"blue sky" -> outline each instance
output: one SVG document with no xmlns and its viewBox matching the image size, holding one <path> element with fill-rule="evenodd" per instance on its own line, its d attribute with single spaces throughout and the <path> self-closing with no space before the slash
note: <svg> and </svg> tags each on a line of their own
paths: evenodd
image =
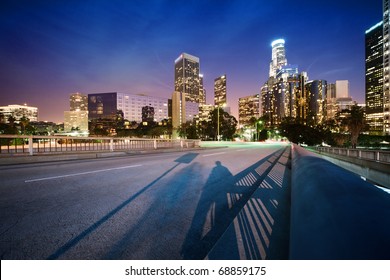
<svg viewBox="0 0 390 280">
<path fill-rule="evenodd" d="M 333 1 L 287 1 L 281 0 L 267 1 L 235 0 L 215 1 L 136 0 L 36 1 L 5 0 L 0 9 L 0 105 L 28 103 L 39 108 L 39 120 L 63 122 L 63 111 L 69 109 L 69 95 L 74 92 L 90 93 L 113 91 L 137 94 L 143 93 L 155 96 L 170 97 L 173 91 L 174 61 L 183 51 L 199 57 L 201 71 L 204 75 L 208 104 L 213 102 L 213 80 L 223 74 L 227 75 L 228 102 L 236 116 L 238 98 L 259 92 L 261 85 L 267 80 L 271 53 L 271 41 L 284 37 L 288 62 L 299 66 L 299 71 L 307 71 L 310 79 L 323 79 L 333 83 L 337 80 L 349 80 L 351 96 L 360 102 L 364 101 L 364 32 L 382 19 L 382 1 Z"/>
</svg>

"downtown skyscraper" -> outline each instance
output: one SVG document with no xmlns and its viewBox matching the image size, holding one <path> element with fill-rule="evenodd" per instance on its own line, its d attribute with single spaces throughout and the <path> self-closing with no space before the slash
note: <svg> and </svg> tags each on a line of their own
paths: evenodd
<svg viewBox="0 0 390 280">
<path fill-rule="evenodd" d="M 198 103 L 203 103 L 205 99 L 203 96 L 203 88 L 201 88 L 200 65 L 199 58 L 192 55 L 186 53 L 182 53 L 175 61 L 175 67 L 174 84 L 175 92 L 185 93 L 185 97 L 186 101 Z"/>
<path fill-rule="evenodd" d="M 365 86 L 366 114 L 366 118 L 369 128 L 370 133 L 375 134 L 383 134 L 383 125 L 384 109 L 383 104 L 384 100 L 383 95 L 384 90 L 383 77 L 384 72 L 383 65 L 383 23 L 382 21 L 368 29 L 365 33 Z"/>
<path fill-rule="evenodd" d="M 227 80 L 226 75 L 222 75 L 214 80 L 214 105 L 218 107 L 222 107 L 227 105 L 227 89 L 226 84 Z"/>
<path fill-rule="evenodd" d="M 389 35 L 390 29 L 390 0 L 383 0 L 383 47 L 384 45 L 383 54 L 383 104 L 384 110 L 383 115 L 384 113 L 383 123 L 384 121 L 383 130 L 384 134 L 390 135 L 390 33 Z"/>
<path fill-rule="evenodd" d="M 371 134 L 381 134 L 390 135 L 390 33 L 390 0 L 383 0 L 383 16 L 382 21 L 367 30 L 365 34 L 365 46 L 366 52 L 365 56 L 366 66 L 366 105 L 367 121 L 369 125 Z"/>
<path fill-rule="evenodd" d="M 278 71 L 282 66 L 287 65 L 287 61 L 286 57 L 284 43 L 285 45 L 285 40 L 283 39 L 277 39 L 271 43 L 272 49 L 272 59 L 270 64 L 269 77 L 276 77 L 276 75 Z"/>
</svg>

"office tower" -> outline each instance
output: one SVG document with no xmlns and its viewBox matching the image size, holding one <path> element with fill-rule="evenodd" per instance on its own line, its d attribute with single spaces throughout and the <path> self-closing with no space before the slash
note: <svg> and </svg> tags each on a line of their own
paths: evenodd
<svg viewBox="0 0 390 280">
<path fill-rule="evenodd" d="M 227 105 L 227 91 L 226 82 L 227 80 L 226 75 L 222 75 L 214 80 L 214 102 L 215 106 L 220 107 Z"/>
<path fill-rule="evenodd" d="M 70 95 L 70 100 L 69 98 L 70 104 L 70 111 L 87 111 L 88 109 L 88 97 L 89 96 L 78 93 L 75 93 Z"/>
<path fill-rule="evenodd" d="M 250 121 L 253 117 L 257 119 L 260 117 L 260 94 L 256 94 L 254 95 L 248 96 L 240 98 L 239 99 L 238 103 L 239 109 L 239 123 L 240 127 L 248 126 L 252 124 L 251 123 Z"/>
<path fill-rule="evenodd" d="M 88 94 L 88 103 L 89 119 L 91 120 L 96 119 L 100 119 L 115 120 L 116 118 L 118 107 L 118 92 L 111 92 L 109 93 L 100 93 Z"/>
<path fill-rule="evenodd" d="M 336 94 L 336 98 L 349 98 L 349 81 L 347 80 L 336 80 L 335 85 Z"/>
<path fill-rule="evenodd" d="M 271 43 L 272 49 L 272 60 L 270 64 L 269 77 L 276 77 L 276 75 L 278 71 L 282 66 L 287 65 L 287 61 L 285 53 L 285 46 L 284 48 L 285 40 L 283 39 L 280 39 L 276 40 Z"/>
<path fill-rule="evenodd" d="M 142 122 L 142 108 L 147 106 L 153 108 L 154 112 L 154 121 L 159 122 L 165 119 L 169 119 L 168 106 L 168 98 L 159 97 L 151 96 L 143 94 L 135 94 L 117 93 L 117 110 L 121 110 L 124 114 L 124 118 L 130 121 Z"/>
<path fill-rule="evenodd" d="M 64 111 L 64 129 L 65 133 L 81 134 L 82 136 L 88 135 L 88 96 L 79 93 L 75 93 L 70 95 L 69 102 L 70 100 L 70 111 Z"/>
<path fill-rule="evenodd" d="M 304 124 L 306 124 L 306 122 L 308 111 L 307 96 L 307 92 L 305 86 L 308 80 L 308 74 L 305 72 L 303 72 L 298 76 L 299 82 L 296 93 L 296 102 L 297 106 L 296 117 L 299 123 Z"/>
<path fill-rule="evenodd" d="M 172 95 L 172 116 L 173 138 L 177 138 L 178 136 L 178 130 L 181 126 L 183 124 L 186 122 L 186 97 L 185 93 L 177 91 L 174 91 Z"/>
<path fill-rule="evenodd" d="M 337 111 L 336 96 L 336 84 L 332 83 L 328 83 L 327 86 L 327 100 L 326 105 L 327 103 L 326 109 L 327 111 L 326 118 L 329 120 L 335 119 Z"/>
<path fill-rule="evenodd" d="M 204 105 L 200 105 L 199 108 L 198 118 L 199 122 L 206 121 L 211 121 L 210 117 L 210 113 L 215 109 L 215 106 L 210 104 L 202 104 Z"/>
<path fill-rule="evenodd" d="M 310 81 L 306 83 L 305 87 L 307 100 L 307 106 L 308 110 L 306 118 L 306 123 L 309 125 L 316 125 L 324 121 L 326 117 L 326 96 L 327 82 L 323 80 L 313 80 L 315 81 Z"/>
<path fill-rule="evenodd" d="M 368 29 L 365 33 L 365 90 L 366 112 L 366 120 L 369 127 L 369 132 L 372 134 L 382 134 L 384 131 L 384 84 L 383 77 L 384 79 L 383 56 L 383 23 L 382 21 Z"/>
<path fill-rule="evenodd" d="M 200 84 L 199 99 L 199 104 L 201 105 L 205 105 L 206 103 L 206 89 L 204 88 L 203 79 L 203 74 L 200 74 L 199 77 Z"/>
<path fill-rule="evenodd" d="M 383 130 L 384 134 L 390 134 L 390 34 L 389 36 L 390 28 L 390 13 L 389 0 L 384 0 L 383 3 L 383 105 L 384 109 L 383 112 L 384 116 L 383 117 Z"/>
<path fill-rule="evenodd" d="M 25 105 L 14 105 L 0 106 L 0 114 L 2 114 L 2 118 L 4 123 L 9 123 L 9 118 L 12 117 L 15 119 L 15 123 L 19 123 L 21 118 L 26 117 L 24 118 L 28 118 L 30 122 L 34 122 L 38 121 L 38 108 Z"/>
<path fill-rule="evenodd" d="M 192 102 L 199 103 L 203 102 L 200 92 L 200 73 L 199 58 L 185 53 L 182 53 L 175 61 L 175 74 L 174 79 L 175 87 L 175 91 L 185 93 L 185 97 L 186 101 Z"/>
<path fill-rule="evenodd" d="M 158 122 L 169 118 L 168 107 L 168 98 L 155 97 L 142 94 L 130 94 L 114 92 L 109 93 L 100 93 L 88 94 L 89 121 L 97 124 L 93 126 L 96 127 L 107 129 L 114 126 L 118 118 L 123 118 L 129 121 L 134 121 L 138 123 L 142 122 L 142 113 L 143 107 L 149 107 L 154 109 L 154 117 L 153 121 Z"/>
</svg>

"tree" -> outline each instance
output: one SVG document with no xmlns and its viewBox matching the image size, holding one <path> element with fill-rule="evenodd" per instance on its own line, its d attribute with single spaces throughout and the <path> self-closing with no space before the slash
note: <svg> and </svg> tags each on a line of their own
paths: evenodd
<svg viewBox="0 0 390 280">
<path fill-rule="evenodd" d="M 184 123 L 179 127 L 178 132 L 180 137 L 190 139 L 199 139 L 199 136 L 197 132 L 196 124 L 195 120 L 193 121 L 188 121 L 185 123 Z"/>
<path fill-rule="evenodd" d="M 353 105 L 350 109 L 343 110 L 340 115 L 344 116 L 342 117 L 338 117 L 341 118 L 341 123 L 346 126 L 351 136 L 351 142 L 352 148 L 356 148 L 360 132 L 365 128 L 366 124 L 364 116 L 364 112 L 363 108 L 357 105 Z"/>
<path fill-rule="evenodd" d="M 25 117 L 26 116 L 22 116 L 22 118 L 20 118 L 19 122 L 21 126 L 21 133 L 24 134 L 25 134 L 26 128 L 29 124 L 30 121 L 29 118 Z"/>
<path fill-rule="evenodd" d="M 226 112 L 221 108 L 217 108 L 210 112 L 210 122 L 208 122 L 208 126 L 207 131 L 209 136 L 213 139 L 217 140 L 218 130 L 218 125 L 219 127 L 219 134 L 223 140 L 231 140 L 236 131 L 237 123 L 238 123 L 234 116 L 232 116 Z M 219 109 L 219 113 L 218 115 L 218 111 Z M 218 117 L 219 115 L 219 119 L 218 121 Z"/>
<path fill-rule="evenodd" d="M 310 146 L 321 144 L 326 138 L 326 134 L 324 130 L 323 130 L 321 126 L 311 127 L 311 126 L 300 123 L 296 119 L 292 118 L 285 118 L 281 123 L 279 127 L 280 133 L 281 131 L 281 136 L 285 137 L 290 141 L 294 143 L 304 143 Z"/>
<path fill-rule="evenodd" d="M 11 125 L 9 126 L 14 126 L 15 124 L 16 118 L 11 115 L 8 117 L 8 123 Z"/>
</svg>

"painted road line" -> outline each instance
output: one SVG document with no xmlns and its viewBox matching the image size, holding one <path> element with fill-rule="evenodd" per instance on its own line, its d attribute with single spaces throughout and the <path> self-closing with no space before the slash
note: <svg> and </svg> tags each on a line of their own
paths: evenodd
<svg viewBox="0 0 390 280">
<path fill-rule="evenodd" d="M 25 183 L 40 181 L 47 180 L 57 179 L 61 178 L 77 176 L 95 173 L 104 172 L 115 170 L 125 169 L 130 168 L 139 167 L 143 165 L 132 165 L 130 166 L 126 166 L 114 168 L 104 169 L 92 171 L 83 172 L 79 173 L 75 173 L 71 174 L 63 175 L 48 177 L 41 178 L 28 180 L 25 180 Z"/>
<path fill-rule="evenodd" d="M 220 152 L 218 153 L 214 153 L 210 154 L 202 155 L 202 157 L 214 156 L 215 155 L 225 154 L 227 152 Z"/>
</svg>

